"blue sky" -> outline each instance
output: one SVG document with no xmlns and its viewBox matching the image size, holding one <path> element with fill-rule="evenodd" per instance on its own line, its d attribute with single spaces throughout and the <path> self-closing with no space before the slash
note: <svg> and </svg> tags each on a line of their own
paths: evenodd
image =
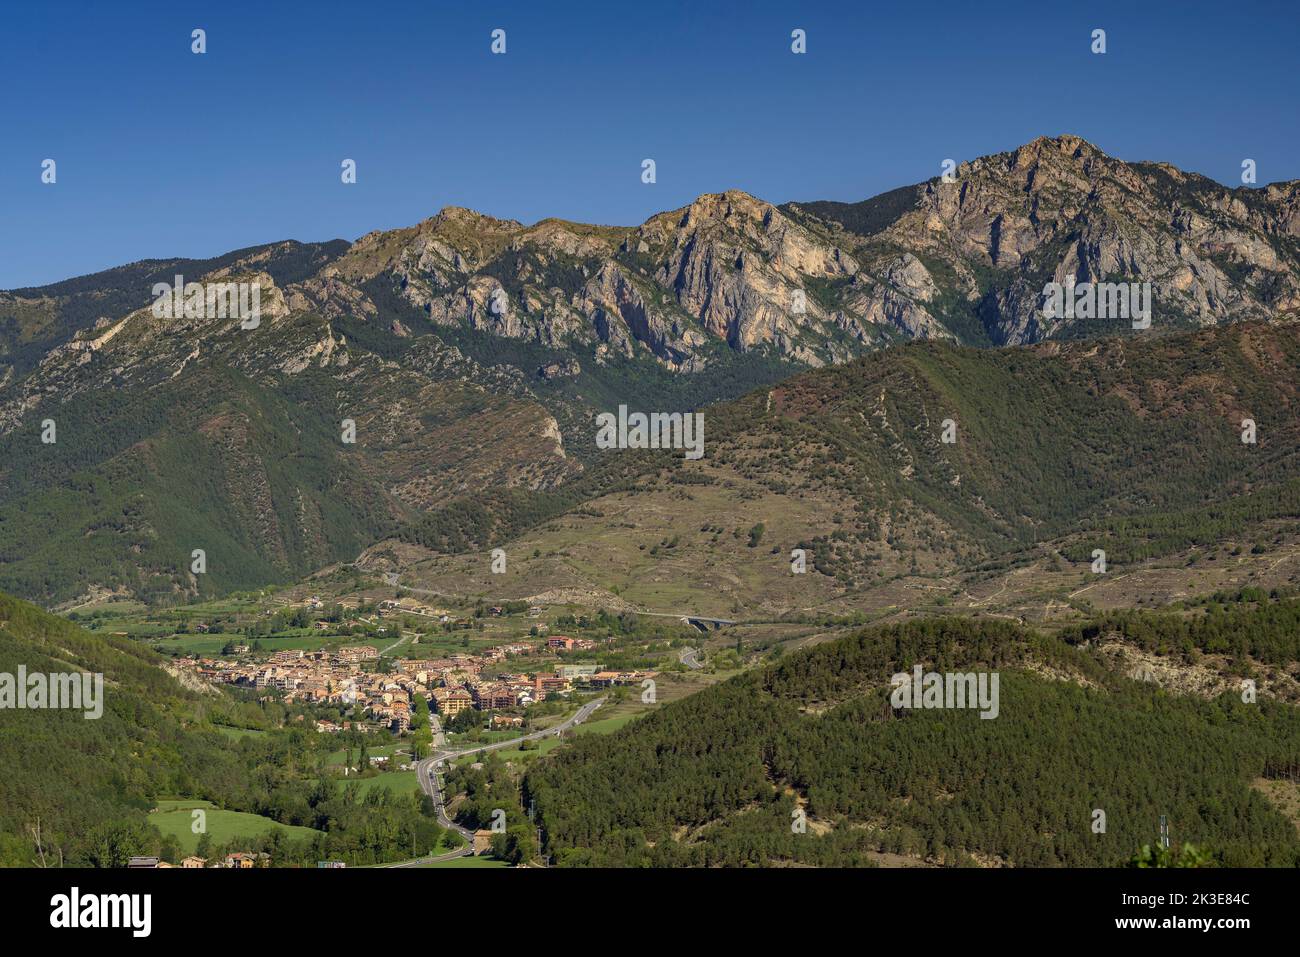
<svg viewBox="0 0 1300 957">
<path fill-rule="evenodd" d="M 998 3 L 546 2 L 286 3 L 10 3 L 0 17 L 0 289 L 40 284 L 148 257 L 211 255 L 277 239 L 325 240 L 414 223 L 450 203 L 528 222 L 549 216 L 628 225 L 706 192 L 739 187 L 774 202 L 815 199 L 857 200 L 938 174 L 943 158 L 965 159 L 1018 146 L 1040 134 L 1077 133 L 1122 159 L 1162 159 L 1236 185 L 1243 157 L 1257 160 L 1260 183 L 1300 178 L 1299 11 L 1293 2 Z M 1107 54 L 1089 52 L 1093 28 L 1107 30 Z M 358 183 L 340 183 L 342 159 L 357 160 Z M 790 32 L 807 30 L 808 53 L 790 53 Z M 192 55 L 190 33 L 205 28 L 209 52 Z M 506 29 L 507 54 L 490 53 L 490 32 Z M 41 184 L 41 161 L 57 160 L 57 184 Z M 655 185 L 640 182 L 642 159 L 658 163 Z"/>
</svg>

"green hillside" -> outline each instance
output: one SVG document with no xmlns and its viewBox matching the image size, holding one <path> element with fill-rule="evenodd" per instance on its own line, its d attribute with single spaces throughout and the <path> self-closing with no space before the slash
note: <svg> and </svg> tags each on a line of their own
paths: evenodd
<svg viewBox="0 0 1300 957">
<path fill-rule="evenodd" d="M 0 471 L 4 494 L 0 508 L 0 586 L 22 595 L 57 600 L 72 597 L 88 582 L 127 589 L 146 600 L 167 599 L 183 588 L 204 596 L 294 579 L 339 558 L 351 557 L 391 527 L 399 506 L 376 493 L 360 467 L 343 453 L 330 415 L 308 390 L 290 396 L 265 388 L 235 369 L 212 363 L 188 379 L 141 393 L 84 393 L 58 408 L 59 441 L 43 446 L 30 434 L 14 432 L 0 439 L 7 468 Z M 191 577 L 191 553 L 200 546 L 206 553 L 207 573 Z"/>
<path fill-rule="evenodd" d="M 672 374 L 640 361 L 611 360 L 568 378 L 521 380 L 517 369 L 560 358 L 560 352 L 487 334 L 450 330 L 400 336 L 350 318 L 336 325 L 306 313 L 276 322 L 251 350 L 228 330 L 155 343 L 139 319 L 109 343 L 122 359 L 96 351 L 41 371 L 59 387 L 43 389 L 24 426 L 0 437 L 0 588 L 50 604 L 70 600 L 96 585 L 162 603 L 295 580 L 391 536 L 446 554 L 499 545 L 612 493 L 747 482 L 788 501 L 813 496 L 841 503 L 834 524 L 789 543 L 809 549 L 812 568 L 845 588 L 861 587 L 889 565 L 947 574 L 956 569 L 1003 568 L 1042 553 L 1042 542 L 1070 562 L 1088 562 L 1097 547 L 1117 566 L 1250 534 L 1268 520 L 1300 520 L 1300 423 L 1295 416 L 1300 325 L 1243 323 L 1188 333 L 994 350 L 918 341 L 772 383 L 782 366 L 761 356 L 720 359 L 706 377 Z M 629 402 L 646 409 L 695 406 L 760 385 L 740 398 L 706 406 L 706 458 L 688 463 L 679 452 L 595 452 L 591 410 Z M 336 349 L 350 335 L 349 360 L 327 368 L 301 359 Z M 58 442 L 44 445 L 34 429 L 47 414 L 58 421 Z M 339 423 L 346 416 L 357 423 L 357 444 L 340 442 Z M 189 573 L 194 548 L 207 552 L 207 574 Z M 1255 420 L 1258 442 L 1241 442 L 1242 418 Z M 565 454 L 547 435 L 559 427 Z M 191 340 L 203 361 L 188 362 Z"/>
<path fill-rule="evenodd" d="M 1230 692 L 1214 700 L 1177 696 L 1114 674 L 1093 648 L 1061 642 L 1001 621 L 941 618 L 870 630 L 802 652 L 681 701 L 673 701 L 613 735 L 583 737 L 527 774 L 524 800 L 535 800 L 550 851 L 560 864 L 694 866 L 771 864 L 868 865 L 892 856 L 950 864 L 997 862 L 1017 866 L 1116 866 L 1154 838 L 1159 815 L 1167 815 L 1175 841 L 1209 849 L 1217 863 L 1245 866 L 1295 866 L 1300 860 L 1297 828 L 1249 786 L 1253 781 L 1300 768 L 1300 709 L 1265 698 L 1248 705 Z M 904 710 L 889 707 L 889 676 L 917 664 L 938 672 L 996 670 L 1000 675 L 1000 713 L 989 721 L 970 709 Z M 796 805 L 808 815 L 807 833 L 791 832 Z M 1091 829 L 1096 808 L 1107 814 L 1104 834 Z"/>
<path fill-rule="evenodd" d="M 608 453 L 578 479 L 546 495 L 484 494 L 464 497 L 435 510 L 398 534 L 439 551 L 458 551 L 508 539 L 614 491 L 690 495 L 690 488 L 746 480 L 791 503 L 815 495 L 841 503 L 832 534 L 810 535 L 804 542 L 815 570 L 850 587 L 870 578 L 882 552 L 920 556 L 928 569 L 999 568 L 1041 553 L 1040 543 L 1051 543 L 1067 561 L 1088 563 L 1098 547 L 1118 566 L 1254 533 L 1268 520 L 1300 521 L 1300 421 L 1295 417 L 1300 363 L 1300 325 L 1239 325 L 1146 339 L 997 350 L 964 348 L 936 342 L 913 342 L 839 366 L 811 371 L 706 410 L 706 454 L 702 462 L 685 462 L 680 452 Z M 1243 418 L 1256 421 L 1257 443 L 1241 442 Z M 723 525 L 762 517 L 748 514 L 716 516 Z M 954 442 L 943 442 L 946 419 L 954 424 Z"/>
</svg>

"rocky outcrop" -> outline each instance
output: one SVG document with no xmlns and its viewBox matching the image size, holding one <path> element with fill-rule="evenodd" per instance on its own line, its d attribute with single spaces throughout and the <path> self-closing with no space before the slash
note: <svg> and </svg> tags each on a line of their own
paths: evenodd
<svg viewBox="0 0 1300 957">
<path fill-rule="evenodd" d="M 1059 136 L 959 165 L 952 174 L 854 206 L 819 202 L 778 208 L 740 191 L 703 195 L 684 208 L 654 216 L 633 230 L 546 220 L 531 227 L 453 207 L 410 229 L 369 235 L 297 294 L 324 315 L 373 313 L 369 300 L 330 284 L 387 278 L 401 297 L 435 324 L 455 324 L 587 353 L 599 364 L 613 355 L 647 356 L 678 372 L 700 371 L 717 342 L 740 352 L 762 350 L 810 365 L 840 361 L 899 337 L 1017 344 L 1070 335 L 1081 320 L 1044 314 L 1045 283 L 1151 282 L 1155 324 L 1186 325 L 1291 315 L 1300 309 L 1300 183 L 1275 184 L 1260 190 L 1231 189 L 1165 164 L 1121 162 L 1076 136 Z M 835 214 L 869 206 L 869 216 Z"/>
<path fill-rule="evenodd" d="M 917 207 L 884 230 L 875 239 L 942 263 L 955 278 L 952 289 L 969 301 L 983 301 L 982 314 L 993 342 L 1019 344 L 1064 334 L 1081 320 L 1049 319 L 1043 315 L 1042 287 L 1046 283 L 1150 282 L 1154 293 L 1153 324 L 1180 325 L 1269 318 L 1300 311 L 1300 248 L 1294 240 L 1297 227 L 1297 183 L 1277 184 L 1262 190 L 1233 189 L 1165 164 L 1119 162 L 1077 136 L 1038 139 L 1020 149 L 959 165 L 950 183 L 936 178 L 923 187 Z"/>
<path fill-rule="evenodd" d="M 539 377 L 546 380 L 555 380 L 563 378 L 573 378 L 580 374 L 581 370 L 580 363 L 575 359 L 570 358 L 562 362 L 554 362 L 546 364 L 538 369 Z"/>
<path fill-rule="evenodd" d="M 720 348 L 770 354 L 808 365 L 842 361 L 900 338 L 946 338 L 981 344 L 1018 344 L 1087 334 L 1090 320 L 1050 316 L 1043 311 L 1045 283 L 1150 282 L 1153 326 L 1187 326 L 1300 314 L 1300 181 L 1234 190 L 1165 163 L 1129 163 L 1112 158 L 1077 136 L 1042 137 L 1016 149 L 962 163 L 951 174 L 855 204 L 816 202 L 774 206 L 739 190 L 702 195 L 686 207 L 652 216 L 638 227 L 605 227 L 548 219 L 531 226 L 453 206 L 409 228 L 369 233 L 340 255 L 319 253 L 322 267 L 279 288 L 269 275 L 297 246 L 282 244 L 257 249 L 212 276 L 261 275 L 267 282 L 263 311 L 274 321 L 296 314 L 375 323 L 394 337 L 419 336 L 422 326 L 460 327 L 540 344 L 603 364 L 617 356 L 649 358 L 678 373 L 700 372 Z M 83 329 L 77 359 L 84 363 L 119 328 L 120 315 L 105 328 Z M 0 295 L 0 303 L 42 324 L 43 299 Z M 1099 333 L 1123 328 L 1096 324 Z"/>
</svg>

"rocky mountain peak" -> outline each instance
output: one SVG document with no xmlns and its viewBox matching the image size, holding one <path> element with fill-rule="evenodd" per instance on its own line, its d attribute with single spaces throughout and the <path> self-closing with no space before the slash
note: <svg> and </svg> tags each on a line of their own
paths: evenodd
<svg viewBox="0 0 1300 957">
<path fill-rule="evenodd" d="M 530 226 L 453 205 L 410 227 L 369 233 L 312 271 L 278 279 L 287 311 L 373 322 L 419 336 L 422 315 L 430 328 L 457 326 L 570 350 L 579 358 L 601 362 L 612 354 L 650 359 L 676 371 L 701 371 L 718 343 L 738 352 L 762 351 L 810 365 L 841 361 L 899 338 L 952 338 L 979 344 L 1018 344 L 1056 337 L 1127 331 L 1125 324 L 1048 318 L 1043 311 L 1043 287 L 1048 281 L 1150 283 L 1157 326 L 1170 327 L 1289 316 L 1300 307 L 1300 182 L 1278 183 L 1257 190 L 1232 189 L 1165 163 L 1128 163 L 1109 156 L 1080 136 L 1064 132 L 959 164 L 951 173 L 859 203 L 809 202 L 778 207 L 739 189 L 703 194 L 681 208 L 653 215 L 638 227 L 606 227 L 547 218 Z M 255 271 L 298 254 L 295 244 L 276 244 L 224 257 L 221 275 Z M 26 290 L 7 299 L 16 315 L 43 315 L 59 308 L 57 298 Z M 117 320 L 128 311 L 98 308 L 77 329 L 102 315 Z"/>
<path fill-rule="evenodd" d="M 523 224 L 515 220 L 501 219 L 467 208 L 453 205 L 448 205 L 439 210 L 437 214 L 426 221 L 431 229 L 436 231 L 438 227 L 444 224 L 496 232 L 511 232 L 523 229 Z"/>
</svg>

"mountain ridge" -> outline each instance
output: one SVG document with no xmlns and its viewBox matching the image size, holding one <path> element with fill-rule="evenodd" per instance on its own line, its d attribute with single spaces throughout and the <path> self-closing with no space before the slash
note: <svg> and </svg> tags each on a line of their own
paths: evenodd
<svg viewBox="0 0 1300 957">
<path fill-rule="evenodd" d="M 1157 342 L 1168 333 L 1242 322 L 1286 330 L 1300 309 L 1300 181 L 1241 194 L 1172 168 L 1122 163 L 1076 137 L 1054 137 L 960 165 L 953 184 L 935 179 L 849 206 L 768 204 L 738 189 L 707 195 L 627 229 L 545 219 L 529 226 L 452 206 L 409 228 L 371 232 L 354 243 L 274 243 L 203 261 L 148 261 L 26 294 L 0 293 L 0 585 L 39 600 L 64 601 L 89 585 L 162 599 L 294 579 L 397 535 L 440 547 L 468 547 L 631 480 L 632 466 L 604 470 L 592 436 L 592 413 L 618 407 L 691 410 L 743 398 L 724 418 L 801 370 L 846 368 L 851 360 L 912 339 L 971 345 L 1034 345 L 1122 331 L 1124 342 Z M 1156 319 L 1145 333 L 1113 321 L 1044 319 L 1038 300 L 1042 282 L 1107 277 L 1156 286 Z M 152 284 L 170 285 L 178 269 L 188 281 L 255 286 L 262 306 L 258 325 L 246 329 L 236 315 L 156 315 Z M 963 513 L 943 483 L 905 485 L 884 472 L 876 484 L 910 497 L 923 487 L 932 504 L 985 540 L 1026 535 L 1025 512 L 987 513 L 997 484 Z M 933 437 L 899 435 L 875 457 L 902 470 L 929 467 L 947 483 L 973 480 L 933 455 Z M 854 530 L 858 545 L 830 542 L 823 565 L 859 580 L 880 517 Z M 206 580 L 184 571 L 191 550 L 204 546 L 216 559 Z M 873 445 L 854 420 L 826 425 L 819 447 L 839 428 Z M 1280 330 L 1259 348 L 1292 355 L 1292 337 Z M 1153 346 L 1165 369 L 1184 369 L 1185 360 Z M 1071 382 L 1080 403 L 1100 386 Z M 867 423 L 883 413 L 868 404 L 855 411 Z M 1001 359 L 987 373 L 1012 383 Z M 952 358 L 964 376 L 980 362 Z M 849 549 L 855 570 L 833 556 Z"/>
<path fill-rule="evenodd" d="M 958 164 L 948 184 L 939 176 L 855 203 L 820 200 L 773 205 L 738 189 L 703 194 L 684 206 L 651 215 L 638 226 L 588 225 L 550 216 L 530 225 L 451 205 L 412 226 L 368 232 L 350 245 L 271 243 L 200 262 L 253 265 L 265 250 L 293 245 L 317 251 L 311 271 L 276 276 L 293 310 L 374 318 L 381 312 L 367 284 L 382 282 L 436 327 L 458 325 L 510 338 L 575 349 L 599 363 L 612 353 L 650 358 L 674 371 L 701 372 L 709 363 L 706 344 L 720 341 L 736 351 L 763 349 L 802 365 L 836 362 L 900 338 L 950 338 L 973 344 L 1021 344 L 1091 331 L 1042 316 L 1041 282 L 1119 278 L 1151 281 L 1156 288 L 1161 324 L 1201 324 L 1300 312 L 1300 180 L 1231 188 L 1166 163 L 1118 161 L 1081 138 L 1066 133 Z M 94 276 L 41 287 L 0 292 L 0 316 L 77 284 Z"/>
</svg>

